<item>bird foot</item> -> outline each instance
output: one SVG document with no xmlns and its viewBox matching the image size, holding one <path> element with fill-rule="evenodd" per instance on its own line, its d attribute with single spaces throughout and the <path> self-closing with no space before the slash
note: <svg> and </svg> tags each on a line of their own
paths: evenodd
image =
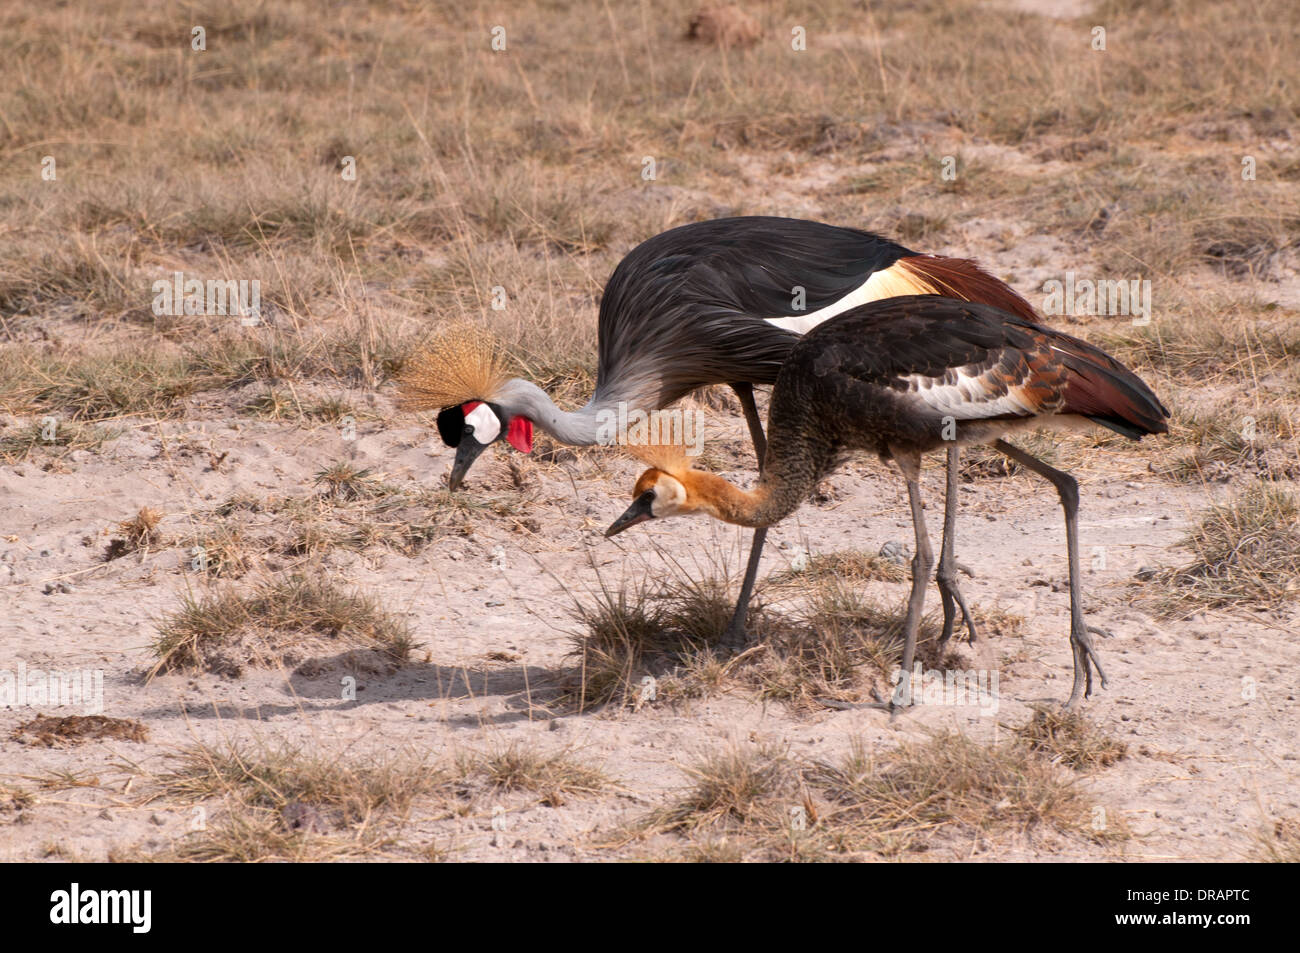
<svg viewBox="0 0 1300 953">
<path fill-rule="evenodd" d="M 1107 678 L 1092 642 L 1090 632 L 1099 631 L 1096 627 L 1080 624 L 1072 627 L 1071 640 L 1074 653 L 1075 673 L 1073 690 L 1065 706 L 1066 711 L 1076 708 L 1082 699 L 1091 698 L 1093 691 L 1093 668 L 1099 678 L 1101 688 L 1107 688 Z"/>
<path fill-rule="evenodd" d="M 1088 632 L 1107 638 L 1114 638 L 1114 633 L 1110 630 L 1102 627 L 1091 625 L 1087 625 L 1086 628 Z"/>
<path fill-rule="evenodd" d="M 936 580 L 940 592 L 943 606 L 944 622 L 939 644 L 943 646 L 947 644 L 953 633 L 956 621 L 956 609 L 960 607 L 963 623 L 968 631 L 968 641 L 973 645 L 979 640 L 973 617 L 954 577 L 943 578 L 939 576 Z M 958 565 L 959 569 L 964 568 Z"/>
</svg>

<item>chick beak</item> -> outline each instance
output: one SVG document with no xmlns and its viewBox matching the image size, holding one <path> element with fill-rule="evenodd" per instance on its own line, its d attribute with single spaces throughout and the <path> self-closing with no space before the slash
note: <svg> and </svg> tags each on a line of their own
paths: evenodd
<svg viewBox="0 0 1300 953">
<path fill-rule="evenodd" d="M 654 518 L 652 507 L 654 500 L 653 491 L 647 491 L 637 498 L 632 504 L 604 533 L 605 537 L 611 537 L 630 527 Z"/>
</svg>

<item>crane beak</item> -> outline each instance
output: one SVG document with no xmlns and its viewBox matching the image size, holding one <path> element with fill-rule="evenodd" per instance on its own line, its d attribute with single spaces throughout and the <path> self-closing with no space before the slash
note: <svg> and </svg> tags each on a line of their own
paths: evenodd
<svg viewBox="0 0 1300 953">
<path fill-rule="evenodd" d="M 448 481 L 448 488 L 452 491 L 459 489 L 468 471 L 474 462 L 487 446 L 470 437 L 460 440 Z"/>
<path fill-rule="evenodd" d="M 633 503 L 604 533 L 605 537 L 611 537 L 630 527 L 654 518 L 652 507 L 654 499 L 653 491 L 647 491 L 637 498 Z"/>
</svg>

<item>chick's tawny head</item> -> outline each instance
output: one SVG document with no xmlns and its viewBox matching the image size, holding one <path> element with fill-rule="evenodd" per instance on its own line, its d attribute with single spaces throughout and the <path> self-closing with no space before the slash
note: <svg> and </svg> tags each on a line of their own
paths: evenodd
<svg viewBox="0 0 1300 953">
<path fill-rule="evenodd" d="M 641 474 L 635 485 L 632 504 L 605 532 L 606 538 L 615 535 L 630 527 L 652 519 L 693 512 L 698 508 L 691 499 L 684 484 L 677 478 L 656 468 L 650 468 Z"/>
</svg>

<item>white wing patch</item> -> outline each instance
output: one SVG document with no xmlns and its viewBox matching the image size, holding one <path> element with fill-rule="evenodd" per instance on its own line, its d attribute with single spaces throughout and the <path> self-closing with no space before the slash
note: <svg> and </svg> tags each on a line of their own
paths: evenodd
<svg viewBox="0 0 1300 953">
<path fill-rule="evenodd" d="M 805 334 L 821 323 L 840 314 L 867 303 L 896 296 L 938 293 L 936 289 L 909 273 L 897 263 L 887 268 L 874 272 L 863 284 L 832 304 L 815 311 L 789 317 L 765 319 L 779 328 L 799 334 Z"/>
<path fill-rule="evenodd" d="M 498 436 L 501 430 L 501 425 L 496 415 L 486 403 L 482 403 L 465 416 L 465 422 L 474 427 L 473 438 L 478 442 L 485 445 L 492 443 Z"/>
<path fill-rule="evenodd" d="M 899 378 L 907 382 L 910 393 L 938 412 L 958 419 L 971 420 L 1009 415 L 1034 416 L 1040 409 L 1025 399 L 1019 392 L 1019 388 L 1012 386 L 1005 395 L 990 394 L 981 373 L 973 373 L 970 367 L 951 369 L 956 379 L 954 383 L 945 383 L 943 379 L 918 375 L 907 375 Z"/>
</svg>

